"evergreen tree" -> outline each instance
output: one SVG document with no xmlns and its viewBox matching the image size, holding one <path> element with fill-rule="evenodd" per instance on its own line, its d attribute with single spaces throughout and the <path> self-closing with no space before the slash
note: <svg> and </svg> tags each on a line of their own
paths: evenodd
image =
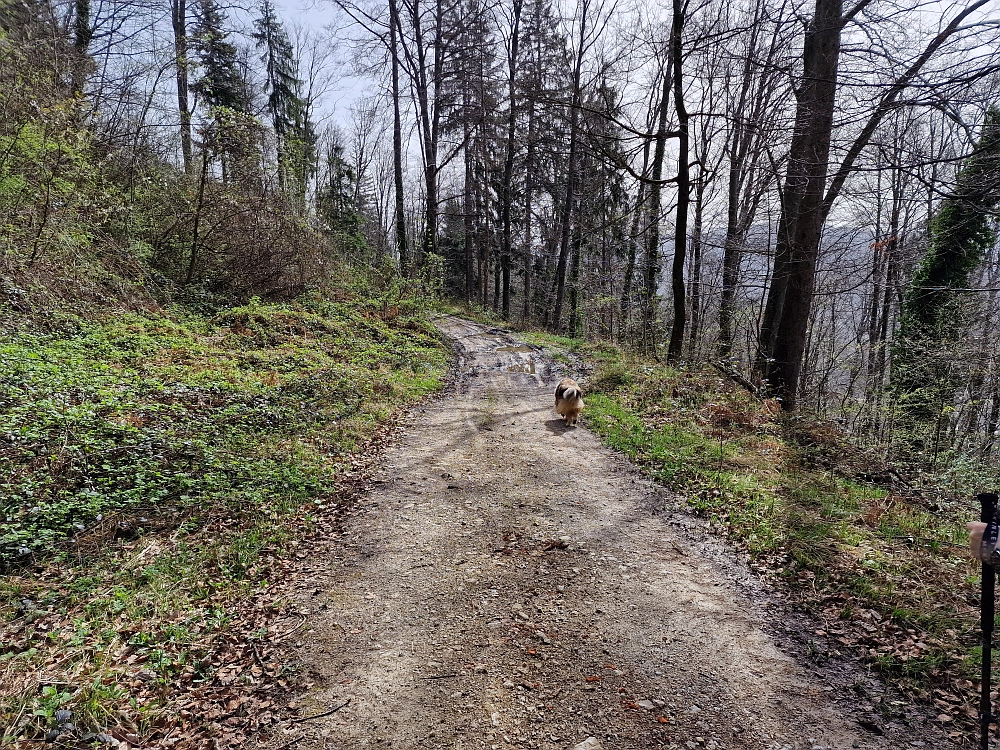
<svg viewBox="0 0 1000 750">
<path fill-rule="evenodd" d="M 992 109 L 987 113 L 980 140 L 958 175 L 954 194 L 944 200 L 930 224 L 928 249 L 919 264 L 901 308 L 899 330 L 895 341 L 892 380 L 909 427 L 916 428 L 935 420 L 952 397 L 959 380 L 961 361 L 955 350 L 966 326 L 967 295 L 960 291 L 970 286 L 972 274 L 981 263 L 986 252 L 996 241 L 993 212 L 1000 203 L 1000 110 Z"/>
<path fill-rule="evenodd" d="M 454 40 L 455 53 L 445 64 L 442 89 L 437 96 L 445 117 L 442 123 L 442 134 L 460 137 L 464 145 L 463 149 L 465 181 L 462 214 L 464 220 L 463 237 L 463 255 L 449 259 L 461 264 L 466 299 L 471 302 L 478 296 L 484 306 L 488 300 L 488 279 L 493 257 L 493 236 L 496 230 L 490 210 L 495 203 L 494 185 L 491 176 L 492 150 L 498 139 L 496 113 L 498 105 L 496 44 L 482 0 L 464 0 L 455 6 L 455 15 L 448 18 L 447 37 Z M 447 209 L 454 210 L 454 204 L 449 202 Z M 446 255 L 439 246 L 439 254 Z M 447 220 L 453 222 L 454 215 Z"/>
<path fill-rule="evenodd" d="M 343 145 L 339 136 L 335 133 L 327 143 L 324 155 L 324 171 L 316 199 L 318 213 L 330 232 L 340 240 L 342 245 L 356 245 L 363 242 L 361 231 L 362 219 L 355 204 L 357 178 L 354 171 L 345 158 Z"/>
<path fill-rule="evenodd" d="M 297 95 L 301 85 L 295 53 L 286 31 L 277 14 L 272 0 L 262 0 L 260 7 L 260 16 L 254 23 L 255 30 L 252 36 L 261 52 L 261 62 L 265 63 L 266 87 L 268 92 L 267 107 L 276 134 L 281 138 L 293 128 L 301 103 Z"/>
<path fill-rule="evenodd" d="M 191 87 L 209 112 L 215 107 L 225 107 L 237 112 L 248 113 L 250 108 L 249 96 L 238 66 L 237 49 L 229 40 L 229 34 L 225 29 L 227 18 L 214 0 L 197 0 L 195 7 L 196 21 L 191 44 L 202 72 L 201 76 Z"/>
<path fill-rule="evenodd" d="M 278 142 L 278 172 L 280 185 L 291 189 L 303 208 L 307 182 L 315 172 L 317 135 L 308 115 L 308 103 L 301 97 L 302 83 L 298 76 L 298 59 L 284 27 L 277 15 L 272 0 L 262 0 L 259 17 L 255 22 L 254 40 L 262 51 L 260 60 L 265 64 L 266 84 L 268 95 L 267 106 Z"/>
</svg>

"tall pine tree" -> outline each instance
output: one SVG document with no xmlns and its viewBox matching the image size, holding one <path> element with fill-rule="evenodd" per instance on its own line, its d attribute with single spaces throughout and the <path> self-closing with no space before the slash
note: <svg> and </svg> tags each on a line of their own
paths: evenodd
<svg viewBox="0 0 1000 750">
<path fill-rule="evenodd" d="M 196 22 L 191 40 L 191 46 L 202 74 L 190 87 L 208 112 L 217 107 L 225 107 L 237 112 L 249 113 L 250 106 L 246 83 L 240 73 L 236 48 L 229 40 L 229 34 L 225 29 L 227 22 L 226 15 L 214 0 L 197 0 L 195 7 Z"/>
<path fill-rule="evenodd" d="M 277 139 L 279 184 L 290 191 L 303 207 L 307 182 L 316 170 L 316 132 L 307 115 L 307 106 L 301 95 L 302 83 L 298 76 L 298 60 L 291 42 L 283 25 L 278 17 L 272 0 L 261 0 L 260 17 L 255 21 L 253 37 L 261 51 L 261 61 L 265 64 L 266 84 L 268 94 L 267 107 Z"/>
</svg>

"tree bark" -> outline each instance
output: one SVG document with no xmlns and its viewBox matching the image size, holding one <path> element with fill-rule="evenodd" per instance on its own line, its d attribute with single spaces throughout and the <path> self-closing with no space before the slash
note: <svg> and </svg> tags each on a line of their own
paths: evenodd
<svg viewBox="0 0 1000 750">
<path fill-rule="evenodd" d="M 179 116 L 183 166 L 186 173 L 191 173 L 193 161 L 191 115 L 189 103 L 188 63 L 188 43 L 186 27 L 186 0 L 171 0 L 171 18 L 174 41 L 175 65 L 175 76 Z"/>
<path fill-rule="evenodd" d="M 581 86 L 582 66 L 585 49 L 586 28 L 589 3 L 585 0 L 582 4 L 578 45 L 573 75 L 573 85 L 570 118 L 570 136 L 567 175 L 566 197 L 563 204 L 560 225 L 560 242 L 555 284 L 555 302 L 551 326 L 554 331 L 559 331 L 564 298 L 567 266 L 570 249 L 576 186 L 579 116 L 581 101 Z"/>
<path fill-rule="evenodd" d="M 682 37 L 685 8 L 684 0 L 673 0 L 673 17 L 671 39 L 675 109 L 678 120 L 678 148 L 677 203 L 675 226 L 674 251 L 671 273 L 674 316 L 668 348 L 668 359 L 676 359 L 682 356 L 686 314 L 684 268 L 687 240 L 688 209 L 690 198 L 689 134 L 689 115 L 684 104 L 683 91 L 683 56 Z"/>
<path fill-rule="evenodd" d="M 741 263 L 748 233 L 760 205 L 776 178 L 771 170 L 763 171 L 760 164 L 767 153 L 768 144 L 776 134 L 776 124 L 787 90 L 779 80 L 777 59 L 786 47 L 784 32 L 786 23 L 779 19 L 774 24 L 763 59 L 757 60 L 754 52 L 760 45 L 758 31 L 766 21 L 769 9 L 762 3 L 757 5 L 750 23 L 751 34 L 745 47 L 738 97 L 729 106 L 733 116 L 725 147 L 730 165 L 728 178 L 726 235 L 723 242 L 722 285 L 719 313 L 718 355 L 726 358 L 732 354 L 735 301 Z"/>
<path fill-rule="evenodd" d="M 579 312 L 580 292 L 580 279 L 582 256 L 581 250 L 582 243 L 579 222 L 575 222 L 572 241 L 572 249 L 570 265 L 570 313 L 568 329 L 569 336 L 573 338 L 579 338 L 580 316 Z"/>
<path fill-rule="evenodd" d="M 732 325 L 736 287 L 747 228 L 740 220 L 740 198 L 745 182 L 745 172 L 751 132 L 748 121 L 743 115 L 749 103 L 753 74 L 753 57 L 751 53 L 756 41 L 756 29 L 760 21 L 759 12 L 754 19 L 753 34 L 744 57 L 739 96 L 737 100 L 727 144 L 729 167 L 727 191 L 727 221 L 725 238 L 723 243 L 722 284 L 719 312 L 719 324 L 718 355 L 728 357 L 732 351 Z"/>
<path fill-rule="evenodd" d="M 508 112 L 506 153 L 501 193 L 502 246 L 500 259 L 503 276 L 503 288 L 502 315 L 506 321 L 510 316 L 510 280 L 512 245 L 512 189 L 514 160 L 516 144 L 516 85 L 522 0 L 513 0 L 512 5 L 511 34 L 508 62 Z"/>
<path fill-rule="evenodd" d="M 428 75 L 427 51 L 418 0 L 414 0 L 412 11 L 416 57 L 412 79 L 417 101 L 418 114 L 421 133 L 425 194 L 425 228 L 424 241 L 420 244 L 414 258 L 414 271 L 422 270 L 427 255 L 435 252 L 438 218 L 438 167 L 437 163 L 440 117 L 440 108 L 431 102 L 431 86 L 436 97 L 439 91 L 443 72 L 442 7 L 441 0 L 436 0 L 435 11 L 435 29 L 431 52 L 431 71 Z"/>
<path fill-rule="evenodd" d="M 695 191 L 695 207 L 691 240 L 691 249 L 692 253 L 691 264 L 690 295 L 691 319 L 688 350 L 691 357 L 695 358 L 700 332 L 701 310 L 701 285 L 703 258 L 703 232 L 704 198 L 707 182 L 704 167 L 699 172 L 699 177 Z"/>
<path fill-rule="evenodd" d="M 525 325 L 530 325 L 533 316 L 532 285 L 533 267 L 532 228 L 532 199 L 534 187 L 533 178 L 535 145 L 534 140 L 535 115 L 534 99 L 529 99 L 528 108 L 527 138 L 525 164 L 525 206 L 524 213 L 523 284 L 522 320 Z"/>
<path fill-rule="evenodd" d="M 474 161 L 472 150 L 472 141 L 468 117 L 463 117 L 463 134 L 465 142 L 464 155 L 465 178 L 464 183 L 463 222 L 464 231 L 463 242 L 465 269 L 465 294 L 466 302 L 471 305 L 474 301 L 475 295 L 475 262 L 476 254 L 475 245 L 476 233 L 475 218 L 477 214 L 474 207 L 473 192 L 476 188 Z M 464 95 L 469 96 L 467 90 Z"/>
<path fill-rule="evenodd" d="M 719 312 L 719 327 L 718 354 L 724 358 L 732 353 L 732 333 L 734 304 L 743 248 L 746 238 L 745 228 L 739 224 L 739 198 L 744 166 L 741 160 L 731 157 L 728 179 L 727 212 L 727 227 L 723 245 L 722 284 Z M 738 126 L 738 133 L 742 128 Z"/>
<path fill-rule="evenodd" d="M 667 115 L 671 86 L 672 58 L 667 60 L 664 68 L 660 100 L 657 109 L 657 128 L 652 166 L 647 226 L 646 249 L 644 268 L 644 297 L 642 313 L 642 346 L 645 351 L 656 355 L 656 333 L 655 329 L 658 300 L 658 291 L 660 264 L 659 246 L 660 240 L 659 232 L 662 186 L 662 177 L 667 137 Z"/>
<path fill-rule="evenodd" d="M 842 0 L 816 0 L 816 9 L 805 34 L 803 74 L 797 96 L 796 115 L 784 187 L 774 267 L 762 325 L 757 367 L 767 383 L 769 392 L 780 400 L 784 409 L 794 409 L 808 326 L 819 246 L 824 218 L 824 192 L 826 185 L 836 92 L 842 20 Z"/>
<path fill-rule="evenodd" d="M 619 303 L 618 340 L 624 343 L 629 331 L 629 322 L 631 315 L 632 292 L 637 256 L 641 246 L 642 217 L 645 207 L 645 200 L 646 178 L 648 173 L 650 152 L 650 141 L 646 138 L 643 150 L 643 167 L 637 189 L 636 202 L 632 219 L 631 235 L 628 240 L 626 266 L 623 279 L 621 297 Z"/>
<path fill-rule="evenodd" d="M 397 35 L 400 31 L 400 27 L 396 0 L 389 0 L 390 20 L 390 40 L 391 76 L 393 107 L 393 162 L 395 217 L 395 240 L 401 271 L 405 278 L 411 271 L 406 235 L 404 198 L 402 142 L 402 129 L 400 105 L 399 66 L 399 57 L 397 43 Z"/>
<path fill-rule="evenodd" d="M 196 264 L 198 258 L 199 234 L 200 223 L 202 211 L 204 204 L 204 193 L 207 180 L 208 158 L 208 153 L 206 149 L 202 153 L 202 165 L 195 213 L 193 225 L 191 247 L 188 267 L 185 279 L 185 284 L 189 284 L 193 281 Z"/>
<path fill-rule="evenodd" d="M 191 144 L 191 108 L 188 102 L 188 83 L 187 0 L 170 0 L 170 22 L 174 32 L 174 66 L 176 73 L 175 79 L 177 87 L 177 110 L 180 115 L 181 141 L 181 155 L 184 161 L 184 171 L 190 175 L 194 159 Z"/>
</svg>

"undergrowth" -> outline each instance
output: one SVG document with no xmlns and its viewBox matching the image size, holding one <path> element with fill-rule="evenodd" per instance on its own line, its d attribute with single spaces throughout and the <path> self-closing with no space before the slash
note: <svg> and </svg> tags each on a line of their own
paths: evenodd
<svg viewBox="0 0 1000 750">
<path fill-rule="evenodd" d="M 965 523 L 973 511 L 968 498 L 942 499 L 941 486 L 955 479 L 923 477 L 922 488 L 879 485 L 865 479 L 878 472 L 873 459 L 851 445 L 834 425 L 802 415 L 783 415 L 775 402 L 761 401 L 709 368 L 676 367 L 621 352 L 616 346 L 529 332 L 523 337 L 548 349 L 556 359 L 588 369 L 585 424 L 679 495 L 683 502 L 749 553 L 753 567 L 786 583 L 807 609 L 830 621 L 831 651 L 854 650 L 903 687 L 935 701 L 961 721 L 975 715 L 961 689 L 979 673 L 976 636 L 978 566 L 965 554 Z"/>
<path fill-rule="evenodd" d="M 225 670 L 242 658 L 252 665 L 241 679 L 245 688 L 265 674 L 280 679 L 263 646 L 252 642 L 267 634 L 280 607 L 268 593 L 281 573 L 281 557 L 336 516 L 337 486 L 355 472 L 355 452 L 369 444 L 401 408 L 439 387 L 447 362 L 446 350 L 426 317 L 402 303 L 391 306 L 328 302 L 317 297 L 286 304 L 251 303 L 202 316 L 181 309 L 62 323 L 59 331 L 20 330 L 9 333 L 0 349 L 0 561 L 5 573 L 0 587 L 0 744 L 20 738 L 55 738 L 69 724 L 80 738 L 111 728 L 137 737 L 214 731 L 209 725 L 166 710 L 186 689 L 221 704 L 220 713 L 256 722 L 267 712 L 252 702 L 234 710 Z M 224 635 L 238 618 L 244 636 L 235 640 Z"/>
</svg>

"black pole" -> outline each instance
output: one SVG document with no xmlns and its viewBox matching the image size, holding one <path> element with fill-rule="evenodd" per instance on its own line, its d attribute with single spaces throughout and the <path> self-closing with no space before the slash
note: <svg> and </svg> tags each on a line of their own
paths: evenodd
<svg viewBox="0 0 1000 750">
<path fill-rule="evenodd" d="M 980 712 L 980 750 L 989 750 L 989 730 L 992 718 L 991 689 L 992 636 L 994 627 L 995 611 L 995 568 L 983 561 L 982 572 L 981 598 L 982 662 Z M 981 522 L 988 524 L 993 523 L 999 497 L 995 494 L 981 494 L 976 497 L 981 502 Z"/>
</svg>

